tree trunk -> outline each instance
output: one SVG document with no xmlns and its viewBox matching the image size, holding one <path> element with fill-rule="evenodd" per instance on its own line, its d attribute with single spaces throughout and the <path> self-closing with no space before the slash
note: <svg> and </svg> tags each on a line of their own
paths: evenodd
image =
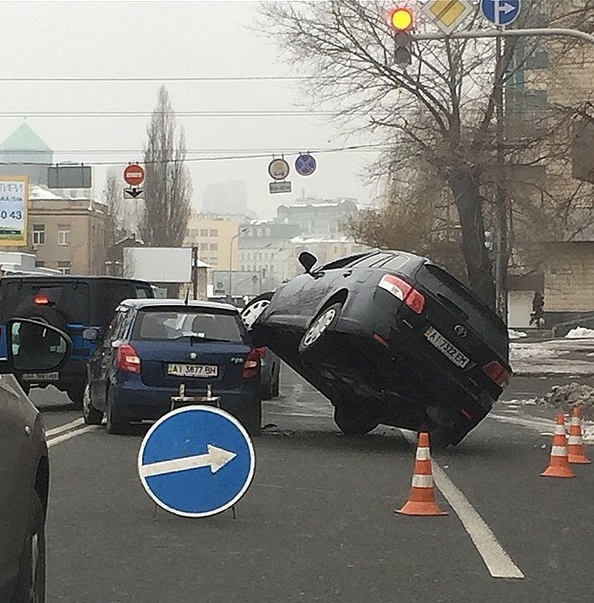
<svg viewBox="0 0 594 603">
<path fill-rule="evenodd" d="M 495 286 L 492 271 L 491 263 L 485 243 L 484 224 L 482 209 L 483 199 L 480 194 L 478 184 L 469 169 L 461 168 L 450 174 L 448 178 L 448 183 L 452 191 L 458 211 L 462 234 L 462 249 L 466 265 L 471 290 L 491 308 L 495 309 Z"/>
</svg>

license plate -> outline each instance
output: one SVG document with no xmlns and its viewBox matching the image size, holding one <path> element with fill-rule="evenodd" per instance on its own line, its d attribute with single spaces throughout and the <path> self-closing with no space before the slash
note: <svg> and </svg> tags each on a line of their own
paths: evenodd
<svg viewBox="0 0 594 603">
<path fill-rule="evenodd" d="M 24 381 L 59 381 L 59 372 L 51 372 L 49 373 L 23 373 L 22 377 Z"/>
<path fill-rule="evenodd" d="M 445 355 L 452 363 L 461 368 L 465 368 L 471 360 L 464 355 L 464 354 L 435 329 L 433 327 L 429 327 L 424 334 L 430 343 Z"/>
<path fill-rule="evenodd" d="M 218 377 L 218 366 L 214 365 L 203 365 L 181 364 L 168 364 L 168 370 L 167 368 L 168 375 L 183 377 Z"/>
</svg>

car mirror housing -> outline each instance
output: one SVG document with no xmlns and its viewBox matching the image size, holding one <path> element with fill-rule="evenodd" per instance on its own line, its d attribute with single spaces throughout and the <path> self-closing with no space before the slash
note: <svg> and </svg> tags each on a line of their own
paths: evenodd
<svg viewBox="0 0 594 603">
<path fill-rule="evenodd" d="M 304 251 L 299 254 L 298 259 L 300 263 L 305 269 L 308 274 L 311 273 L 312 269 L 318 261 L 316 256 L 309 252 Z"/>
<path fill-rule="evenodd" d="M 100 330 L 96 328 L 88 328 L 83 330 L 82 336 L 84 340 L 93 342 L 99 340 L 101 336 Z"/>
<path fill-rule="evenodd" d="M 70 356 L 72 349 L 72 341 L 66 333 L 46 323 L 31 319 L 18 318 L 6 322 L 7 334 L 7 343 L 9 371 L 22 372 L 22 371 L 43 372 L 58 370 Z"/>
</svg>

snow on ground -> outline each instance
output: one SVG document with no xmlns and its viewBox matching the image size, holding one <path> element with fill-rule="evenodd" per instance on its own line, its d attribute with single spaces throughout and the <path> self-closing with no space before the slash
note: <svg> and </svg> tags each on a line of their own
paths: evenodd
<svg viewBox="0 0 594 603">
<path fill-rule="evenodd" d="M 594 330 L 581 327 L 576 327 L 568 332 L 564 337 L 572 339 L 587 338 L 594 338 Z"/>
<path fill-rule="evenodd" d="M 521 332 L 513 330 L 514 329 L 510 329 L 508 330 L 509 338 L 512 339 L 516 339 L 520 338 L 527 337 L 527 334 L 525 332 Z"/>
</svg>

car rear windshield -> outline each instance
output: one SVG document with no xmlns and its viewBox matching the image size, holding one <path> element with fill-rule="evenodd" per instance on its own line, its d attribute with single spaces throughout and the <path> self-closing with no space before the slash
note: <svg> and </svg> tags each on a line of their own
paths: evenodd
<svg viewBox="0 0 594 603">
<path fill-rule="evenodd" d="M 483 302 L 472 293 L 464 284 L 435 264 L 425 263 L 417 274 L 418 281 L 426 286 L 435 293 L 446 298 L 456 306 L 466 315 L 466 319 L 470 326 L 485 339 L 500 356 L 507 360 L 508 354 L 508 335 L 506 326 L 500 318 Z M 424 270 L 437 280 L 437 284 L 428 282 L 427 276 L 423 277 Z"/>
<path fill-rule="evenodd" d="M 137 340 L 174 340 L 194 337 L 212 340 L 240 342 L 245 342 L 247 335 L 238 313 L 220 310 L 183 308 L 179 309 L 156 310 L 152 309 L 140 311 L 135 321 L 132 337 Z"/>
<path fill-rule="evenodd" d="M 0 312 L 2 316 L 2 322 L 23 314 L 31 315 L 31 310 L 37 306 L 41 309 L 45 307 L 53 308 L 63 315 L 67 322 L 89 323 L 89 309 L 90 299 L 89 288 L 86 283 L 76 282 L 57 284 L 42 284 L 23 282 L 6 283 L 0 290 Z"/>
</svg>

